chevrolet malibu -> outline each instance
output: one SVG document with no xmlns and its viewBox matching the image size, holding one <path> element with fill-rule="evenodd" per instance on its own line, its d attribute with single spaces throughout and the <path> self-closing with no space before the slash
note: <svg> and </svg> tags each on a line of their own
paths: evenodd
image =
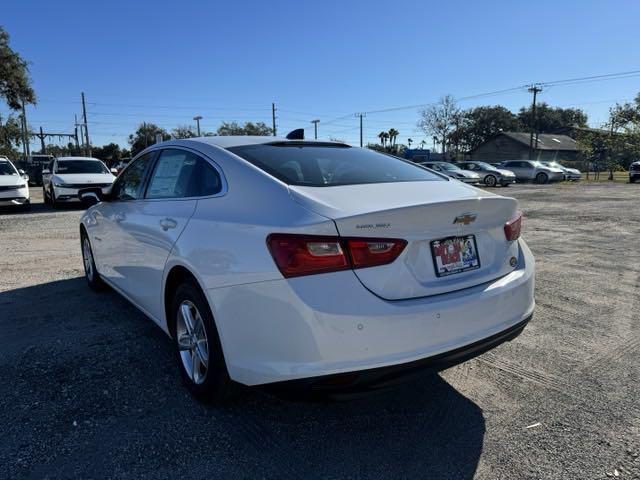
<svg viewBox="0 0 640 480">
<path fill-rule="evenodd" d="M 108 284 L 137 307 L 172 337 L 184 382 L 197 397 L 222 402 L 238 383 L 251 386 L 294 387 L 316 392 L 357 391 L 386 387 L 422 371 L 436 371 L 460 363 L 519 335 L 534 313 L 534 258 L 521 236 L 522 218 L 516 200 L 486 192 L 397 158 L 344 144 L 265 137 L 228 137 L 178 140 L 156 144 L 138 155 L 105 193 L 100 189 L 83 189 L 79 196 L 92 205 L 81 217 L 80 240 L 88 286 L 97 290 Z"/>
<path fill-rule="evenodd" d="M 62 157 L 52 160 L 48 166 L 42 170 L 42 184 L 44 201 L 56 207 L 63 203 L 78 202 L 78 192 L 81 188 L 92 187 L 98 187 L 106 189 L 111 186 L 116 177 L 112 174 L 116 171 L 110 171 L 103 162 L 97 159 L 88 157 Z"/>
</svg>

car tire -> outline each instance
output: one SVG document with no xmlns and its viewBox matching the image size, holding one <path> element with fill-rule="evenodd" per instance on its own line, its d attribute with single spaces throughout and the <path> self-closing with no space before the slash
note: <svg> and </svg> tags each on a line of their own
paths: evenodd
<svg viewBox="0 0 640 480">
<path fill-rule="evenodd" d="M 537 174 L 535 178 L 536 179 L 536 183 L 541 184 L 546 184 L 548 181 L 548 176 L 546 173 L 542 172 L 541 172 Z"/>
<path fill-rule="evenodd" d="M 89 238 L 86 232 L 83 230 L 81 237 L 81 247 L 86 280 L 90 288 L 95 291 L 100 291 L 104 290 L 106 286 L 97 271 L 91 245 Z"/>
<path fill-rule="evenodd" d="M 629 182 L 631 183 L 635 183 L 636 180 L 635 177 L 630 177 Z"/>
<path fill-rule="evenodd" d="M 183 381 L 191 393 L 198 399 L 204 402 L 220 405 L 227 404 L 235 394 L 236 386 L 229 376 L 219 336 L 214 319 L 205 296 L 194 280 L 187 280 L 178 286 L 173 296 L 171 306 L 172 334 Z"/>
<path fill-rule="evenodd" d="M 52 187 L 50 190 L 50 194 L 49 199 L 50 197 L 50 203 L 54 209 L 55 209 L 59 208 L 60 204 L 56 199 L 54 191 Z"/>
<path fill-rule="evenodd" d="M 495 187 L 497 184 L 497 178 L 493 175 L 487 175 L 484 180 L 484 184 L 488 187 Z"/>
</svg>

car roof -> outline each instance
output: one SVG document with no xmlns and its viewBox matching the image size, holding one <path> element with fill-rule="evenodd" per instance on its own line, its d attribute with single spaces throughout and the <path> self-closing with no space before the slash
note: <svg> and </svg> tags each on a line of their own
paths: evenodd
<svg viewBox="0 0 640 480">
<path fill-rule="evenodd" d="M 89 157 L 73 156 L 69 156 L 71 157 L 58 157 L 57 160 L 60 161 L 79 160 L 93 161 L 97 161 L 101 162 L 101 160 L 95 158 Z"/>
<path fill-rule="evenodd" d="M 198 137 L 180 140 L 186 142 L 192 142 L 217 146 L 225 149 L 238 146 L 254 145 L 278 142 L 305 143 L 313 144 L 314 143 L 325 144 L 345 145 L 344 143 L 338 142 L 314 140 L 312 139 L 288 139 L 283 137 L 265 136 L 209 136 L 205 137 Z M 175 144 L 173 140 L 153 145 L 155 146 Z"/>
</svg>

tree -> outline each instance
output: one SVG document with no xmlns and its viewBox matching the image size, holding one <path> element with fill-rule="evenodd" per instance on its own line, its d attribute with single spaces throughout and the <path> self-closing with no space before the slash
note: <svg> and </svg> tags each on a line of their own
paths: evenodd
<svg viewBox="0 0 640 480">
<path fill-rule="evenodd" d="M 237 122 L 222 122 L 215 135 L 241 135 L 264 136 L 268 136 L 273 135 L 273 130 L 263 122 L 245 122 L 244 126 L 240 126 Z"/>
<path fill-rule="evenodd" d="M 388 132 L 390 147 L 395 147 L 397 138 L 400 132 L 394 128 L 391 128 Z"/>
<path fill-rule="evenodd" d="M 537 105 L 536 114 L 536 119 L 532 119 L 532 114 L 531 107 L 521 108 L 518 114 L 518 119 L 524 131 L 531 131 L 532 129 L 541 133 L 550 133 L 562 127 L 568 126 L 572 126 L 584 128 L 587 127 L 588 117 L 581 109 L 570 108 L 552 107 L 543 102 Z"/>
<path fill-rule="evenodd" d="M 8 106 L 13 110 L 18 110 L 22 107 L 22 102 L 29 104 L 36 104 L 36 99 L 35 93 L 32 88 L 28 70 L 28 64 L 21 56 L 12 50 L 9 44 L 9 35 L 0 25 L 0 97 L 4 98 Z"/>
<path fill-rule="evenodd" d="M 428 107 L 420 112 L 421 118 L 418 123 L 418 127 L 422 129 L 427 135 L 432 135 L 439 138 L 442 143 L 442 152 L 445 156 L 447 149 L 446 147 L 449 135 L 456 127 L 460 120 L 461 112 L 453 96 L 447 95 L 440 99 L 438 103 Z"/>
<path fill-rule="evenodd" d="M 20 154 L 17 148 L 22 143 L 21 126 L 21 121 L 17 116 L 10 115 L 4 125 L 0 123 L 0 155 L 4 155 L 10 158 L 14 159 L 18 158 Z"/>
<path fill-rule="evenodd" d="M 386 146 L 386 142 L 389 137 L 389 133 L 385 131 L 382 131 L 377 135 L 379 139 L 380 137 L 381 144 L 384 148 Z"/>
<path fill-rule="evenodd" d="M 599 130 L 593 129 L 580 129 L 576 138 L 577 146 L 583 157 L 592 163 L 607 167 L 609 171 L 609 179 L 613 180 L 613 171 L 619 168 L 627 168 L 629 164 L 640 156 L 640 93 L 633 103 L 617 104 L 609 109 L 609 118 L 605 125 L 606 129 Z"/>
<path fill-rule="evenodd" d="M 408 148 L 411 149 L 411 146 L 413 142 L 413 139 L 412 138 L 408 138 L 407 140 Z"/>
<path fill-rule="evenodd" d="M 520 125 L 517 116 L 505 107 L 504 106 L 482 106 L 470 109 L 463 112 L 459 128 L 450 134 L 450 141 L 453 143 L 458 143 L 464 148 L 468 150 L 472 150 L 483 143 L 490 138 L 502 131 L 520 131 Z"/>
<path fill-rule="evenodd" d="M 171 133 L 172 137 L 176 139 L 185 139 L 197 137 L 197 133 L 192 126 L 185 125 L 179 126 L 173 129 Z M 206 133 L 203 135 L 206 136 Z"/>
<path fill-rule="evenodd" d="M 135 133 L 130 135 L 128 141 L 131 146 L 131 155 L 134 156 L 147 147 L 155 143 L 156 141 L 156 135 L 161 135 L 163 141 L 168 140 L 172 137 L 163 129 L 152 123 L 141 123 L 138 127 Z"/>
<path fill-rule="evenodd" d="M 109 166 L 113 166 L 119 162 L 123 156 L 119 145 L 114 143 L 110 143 L 101 147 L 92 147 L 92 156 L 99 159 L 104 161 Z"/>
</svg>

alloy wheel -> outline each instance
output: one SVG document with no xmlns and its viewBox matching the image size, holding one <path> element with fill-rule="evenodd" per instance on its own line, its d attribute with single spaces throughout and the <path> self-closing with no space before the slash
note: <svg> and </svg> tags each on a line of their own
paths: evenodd
<svg viewBox="0 0 640 480">
<path fill-rule="evenodd" d="M 207 336 L 202 317 L 196 306 L 190 300 L 184 300 L 180 305 L 178 309 L 176 323 L 176 336 L 180 355 L 183 366 L 190 380 L 199 385 L 205 381 L 208 370 L 209 358 L 209 346 Z"/>
<path fill-rule="evenodd" d="M 89 239 L 85 236 L 82 243 L 82 250 L 85 273 L 89 281 L 93 281 L 94 273 L 93 264 L 93 260 L 91 248 L 89 241 Z"/>
</svg>

